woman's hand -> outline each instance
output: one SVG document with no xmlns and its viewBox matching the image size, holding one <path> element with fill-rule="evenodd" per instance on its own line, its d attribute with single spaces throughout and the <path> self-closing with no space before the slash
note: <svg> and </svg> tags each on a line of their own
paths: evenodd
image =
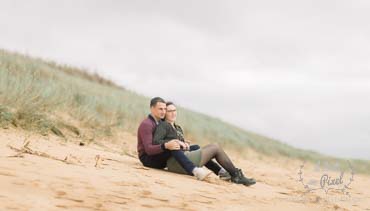
<svg viewBox="0 0 370 211">
<path fill-rule="evenodd" d="M 191 141 L 189 140 L 185 140 L 185 144 L 186 142 L 189 146 L 191 143 Z"/>
<path fill-rule="evenodd" d="M 190 148 L 189 144 L 185 143 L 181 141 L 179 141 L 179 143 L 183 150 L 186 151 L 190 150 Z"/>
<path fill-rule="evenodd" d="M 165 143 L 165 145 L 164 143 L 166 149 L 171 150 L 180 150 L 180 145 L 179 143 L 180 141 L 176 139 L 174 139 L 170 141 Z"/>
</svg>

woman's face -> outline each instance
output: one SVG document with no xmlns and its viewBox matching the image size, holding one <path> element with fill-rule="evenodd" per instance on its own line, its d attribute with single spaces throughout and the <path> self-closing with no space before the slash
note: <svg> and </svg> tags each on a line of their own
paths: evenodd
<svg viewBox="0 0 370 211">
<path fill-rule="evenodd" d="M 175 122 L 177 117 L 177 113 L 176 108 L 174 105 L 170 105 L 166 107 L 168 108 L 167 109 L 165 117 L 166 121 L 171 122 Z"/>
</svg>

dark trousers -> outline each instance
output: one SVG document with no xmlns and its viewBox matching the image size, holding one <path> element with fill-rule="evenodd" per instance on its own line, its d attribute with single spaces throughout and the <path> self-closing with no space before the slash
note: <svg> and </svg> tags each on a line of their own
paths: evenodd
<svg viewBox="0 0 370 211">
<path fill-rule="evenodd" d="M 186 170 L 189 175 L 193 175 L 192 171 L 195 167 L 195 165 L 185 156 L 184 151 L 180 150 L 167 150 L 162 153 L 155 155 L 147 155 L 145 154 L 140 157 L 140 161 L 142 162 L 144 166 L 152 168 L 160 169 L 164 169 L 167 165 L 167 161 L 172 155 L 180 165 Z M 212 160 L 211 160 L 205 164 L 205 166 L 217 175 L 221 168 L 217 163 Z M 190 147 L 190 151 L 192 151 L 200 149 L 200 145 L 191 145 Z"/>
<path fill-rule="evenodd" d="M 140 161 L 142 162 L 144 166 L 153 168 L 162 169 L 166 167 L 167 161 L 171 156 L 175 158 L 175 159 L 185 170 L 189 175 L 193 175 L 192 171 L 196 166 L 185 156 L 184 151 L 180 150 L 165 150 L 164 152 L 156 155 L 147 155 L 145 154 L 140 157 Z"/>
</svg>

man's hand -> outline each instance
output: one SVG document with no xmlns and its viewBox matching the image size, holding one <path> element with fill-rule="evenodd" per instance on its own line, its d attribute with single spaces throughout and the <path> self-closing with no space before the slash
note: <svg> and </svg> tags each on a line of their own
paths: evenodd
<svg viewBox="0 0 370 211">
<path fill-rule="evenodd" d="M 190 144 L 189 143 L 185 143 L 187 151 L 188 150 L 190 150 Z"/>
<path fill-rule="evenodd" d="M 180 146 L 181 146 L 184 151 L 190 150 L 190 148 L 189 144 L 185 143 L 181 141 L 179 141 Z"/>
<path fill-rule="evenodd" d="M 170 141 L 165 143 L 165 145 L 164 143 L 166 149 L 171 150 L 180 150 L 180 145 L 179 143 L 180 141 L 176 139 L 174 139 Z"/>
<path fill-rule="evenodd" d="M 191 143 L 191 141 L 189 140 L 185 140 L 185 144 L 186 142 L 189 146 Z"/>
</svg>

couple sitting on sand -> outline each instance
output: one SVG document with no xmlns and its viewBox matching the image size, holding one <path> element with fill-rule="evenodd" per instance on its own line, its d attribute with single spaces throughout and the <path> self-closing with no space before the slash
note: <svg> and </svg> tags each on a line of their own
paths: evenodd
<svg viewBox="0 0 370 211">
<path fill-rule="evenodd" d="M 156 97 L 150 101 L 150 108 L 151 112 L 145 120 L 143 120 L 138 129 L 138 146 L 137 144 L 139 158 L 144 166 L 152 168 L 163 169 L 167 167 L 169 171 L 179 173 L 191 175 L 195 176 L 198 180 L 204 180 L 211 172 L 205 170 L 201 166 L 205 166 L 213 172 L 223 180 L 231 180 L 231 182 L 248 186 L 257 183 L 253 178 L 248 178 L 244 176 L 241 169 L 236 168 L 228 156 L 218 144 L 210 144 L 200 148 L 199 145 L 190 145 L 190 141 L 185 139 L 182 128 L 175 123 L 177 115 L 176 106 L 171 102 L 165 102 L 162 98 Z M 217 163 L 211 159 L 215 158 Z"/>
</svg>

